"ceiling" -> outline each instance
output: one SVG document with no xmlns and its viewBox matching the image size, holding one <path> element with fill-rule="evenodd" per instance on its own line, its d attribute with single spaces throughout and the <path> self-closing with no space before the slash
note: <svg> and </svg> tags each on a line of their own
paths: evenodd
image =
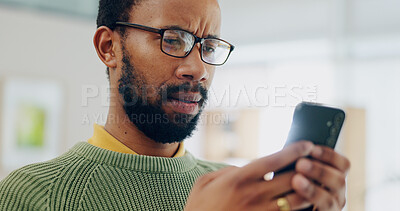
<svg viewBox="0 0 400 211">
<path fill-rule="evenodd" d="M 222 37 L 238 45 L 244 45 L 262 42 L 269 42 L 308 39 L 331 38 L 335 36 L 362 37 L 376 36 L 384 34 L 400 34 L 400 0 L 245 0 L 220 0 L 222 15 Z"/>
</svg>

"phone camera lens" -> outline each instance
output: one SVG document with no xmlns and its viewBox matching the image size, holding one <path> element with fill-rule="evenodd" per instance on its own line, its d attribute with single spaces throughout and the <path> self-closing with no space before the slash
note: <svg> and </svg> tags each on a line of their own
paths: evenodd
<svg viewBox="0 0 400 211">
<path fill-rule="evenodd" d="M 338 129 L 335 125 L 333 128 L 332 126 L 330 133 L 332 136 L 336 136 L 338 133 Z"/>
<path fill-rule="evenodd" d="M 341 124 L 344 118 L 344 114 L 342 113 L 338 113 L 335 117 L 335 124 Z"/>
<path fill-rule="evenodd" d="M 326 143 L 328 144 L 326 145 L 332 148 L 334 147 L 336 141 L 335 138 L 331 137 L 328 138 Z"/>
</svg>

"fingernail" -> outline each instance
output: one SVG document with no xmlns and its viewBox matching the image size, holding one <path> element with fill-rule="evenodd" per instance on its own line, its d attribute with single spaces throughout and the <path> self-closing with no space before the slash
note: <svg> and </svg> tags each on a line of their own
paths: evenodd
<svg viewBox="0 0 400 211">
<path fill-rule="evenodd" d="M 306 144 L 306 148 L 305 146 L 306 150 L 304 151 L 305 155 L 307 155 L 311 152 L 314 147 L 314 144 L 311 142 L 307 141 Z"/>
<path fill-rule="evenodd" d="M 304 159 L 301 159 L 297 165 L 298 165 L 298 168 L 308 172 L 309 171 L 310 171 L 312 167 L 312 163 L 308 160 Z"/>
<path fill-rule="evenodd" d="M 322 147 L 315 147 L 312 154 L 316 157 L 321 157 L 323 152 L 321 148 Z"/>
<path fill-rule="evenodd" d="M 298 175 L 298 181 L 301 189 L 307 189 L 310 184 L 309 182 L 304 176 Z"/>
<path fill-rule="evenodd" d="M 269 172 L 265 174 L 263 178 L 264 178 L 265 181 L 271 181 L 272 180 L 274 176 L 274 172 Z"/>
</svg>

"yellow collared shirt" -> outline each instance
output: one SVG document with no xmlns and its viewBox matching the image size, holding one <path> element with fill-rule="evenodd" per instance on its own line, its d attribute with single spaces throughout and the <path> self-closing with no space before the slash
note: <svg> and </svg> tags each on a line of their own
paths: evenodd
<svg viewBox="0 0 400 211">
<path fill-rule="evenodd" d="M 123 144 L 106 131 L 103 126 L 96 124 L 94 124 L 94 133 L 92 137 L 88 140 L 88 143 L 93 145 L 97 147 L 109 150 L 116 152 L 131 154 L 138 155 L 138 153 L 137 153 Z M 184 146 L 183 142 L 181 142 L 178 149 L 176 153 L 173 157 L 182 157 L 185 153 Z"/>
</svg>

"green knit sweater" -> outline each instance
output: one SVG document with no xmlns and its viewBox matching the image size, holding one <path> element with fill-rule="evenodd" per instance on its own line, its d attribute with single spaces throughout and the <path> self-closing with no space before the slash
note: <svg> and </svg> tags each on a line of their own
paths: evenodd
<svg viewBox="0 0 400 211">
<path fill-rule="evenodd" d="M 174 158 L 154 157 L 119 153 L 99 148 L 83 142 L 77 144 L 69 151 L 60 157 L 46 162 L 29 165 L 13 172 L 0 183 L 0 210 L 113 210 L 183 210 L 187 198 L 193 184 L 198 177 L 209 172 L 215 171 L 227 165 L 203 161 L 196 159 L 187 151 L 184 157 Z"/>
</svg>

